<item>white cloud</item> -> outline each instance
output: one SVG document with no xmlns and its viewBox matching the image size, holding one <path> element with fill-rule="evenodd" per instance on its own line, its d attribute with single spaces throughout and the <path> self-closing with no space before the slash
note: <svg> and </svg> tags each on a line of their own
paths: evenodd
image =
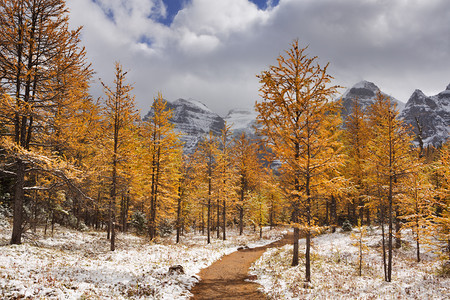
<svg viewBox="0 0 450 300">
<path fill-rule="evenodd" d="M 129 72 L 129 81 L 135 84 L 136 99 L 143 110 L 147 110 L 154 96 L 161 90 L 166 98 L 191 97 L 200 99 L 213 109 L 223 114 L 235 106 L 251 106 L 258 97 L 258 82 L 255 76 L 270 65 L 276 63 L 276 59 L 297 37 L 303 46 L 309 45 L 308 53 L 319 56 L 322 62 L 330 62 L 330 72 L 339 84 L 351 85 L 362 79 L 372 80 L 384 90 L 400 100 L 405 101 L 416 87 L 430 93 L 444 89 L 450 81 L 450 70 L 445 62 L 450 61 L 450 12 L 447 0 L 401 0 L 397 1 L 377 0 L 280 0 L 278 7 L 263 11 L 248 0 L 192 0 L 177 14 L 169 27 L 158 23 L 158 18 L 168 13 L 160 0 L 96 0 L 97 4 L 90 0 L 67 0 L 71 11 L 71 20 L 74 25 L 84 25 L 83 40 L 97 75 L 107 82 L 113 78 L 113 62 L 119 60 Z M 101 89 L 94 87 L 92 92 L 101 95 Z M 109 19 L 104 12 L 115 17 Z"/>
</svg>

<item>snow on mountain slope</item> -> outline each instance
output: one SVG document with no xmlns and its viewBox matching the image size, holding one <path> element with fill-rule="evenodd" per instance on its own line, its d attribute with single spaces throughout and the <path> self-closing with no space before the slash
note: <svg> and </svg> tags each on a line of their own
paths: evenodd
<svg viewBox="0 0 450 300">
<path fill-rule="evenodd" d="M 175 130 L 181 133 L 181 140 L 184 144 L 184 149 L 186 153 L 192 153 L 202 137 L 212 131 L 214 135 L 219 135 L 224 126 L 224 121 L 220 116 L 213 112 L 204 104 L 199 101 L 191 99 L 188 100 L 180 98 L 172 102 L 167 101 L 167 108 L 172 110 L 173 114 L 171 121 L 175 126 Z M 153 113 L 151 109 L 144 118 L 144 120 L 152 116 Z"/>
<path fill-rule="evenodd" d="M 422 138 L 425 145 L 437 145 L 441 144 L 447 140 L 449 136 L 450 122 L 450 83 L 445 90 L 434 96 L 427 96 L 420 90 L 415 90 L 409 99 L 404 110 L 401 113 L 400 117 L 404 119 L 406 123 L 410 124 L 413 128 L 414 132 L 418 134 L 418 122 L 422 129 Z"/>
<path fill-rule="evenodd" d="M 345 119 L 351 113 L 353 104 L 353 99 L 357 98 L 358 99 L 363 111 L 365 111 L 369 106 L 375 102 L 375 99 L 378 92 L 381 92 L 382 95 L 389 97 L 395 102 L 399 111 L 403 109 L 405 104 L 390 96 L 380 90 L 378 86 L 371 82 L 367 81 L 362 81 L 357 83 L 352 87 L 345 92 L 342 97 L 342 106 L 343 104 L 342 117 Z"/>
<path fill-rule="evenodd" d="M 253 127 L 256 126 L 256 120 L 257 114 L 254 110 L 246 109 L 231 109 L 227 115 L 224 119 L 228 125 L 230 125 L 233 132 L 235 136 L 239 136 L 243 133 L 250 137 L 254 136 L 255 132 Z"/>
</svg>

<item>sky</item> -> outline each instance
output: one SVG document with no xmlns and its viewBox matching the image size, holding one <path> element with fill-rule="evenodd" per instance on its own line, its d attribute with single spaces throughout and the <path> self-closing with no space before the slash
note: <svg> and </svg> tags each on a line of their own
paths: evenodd
<svg viewBox="0 0 450 300">
<path fill-rule="evenodd" d="M 138 108 L 144 115 L 159 92 L 168 100 L 192 98 L 202 102 L 223 117 L 233 108 L 253 108 L 255 101 L 261 101 L 259 93 L 260 84 L 256 76 L 277 62 L 277 57 L 289 49 L 294 40 L 298 38 L 300 47 L 307 47 L 308 56 L 317 56 L 322 67 L 329 63 L 328 72 L 334 79 L 333 84 L 344 86 L 341 92 L 362 80 L 374 82 L 384 92 L 405 103 L 416 88 L 428 95 L 434 95 L 445 89 L 450 82 L 450 2 L 446 0 L 167 0 L 67 0 L 71 27 L 83 26 L 81 45 L 86 47 L 87 55 L 95 72 L 91 90 L 94 97 L 103 96 L 99 79 L 108 84 L 112 84 L 114 73 L 114 62 L 119 61 L 127 72 L 127 82 L 133 85 Z"/>
</svg>

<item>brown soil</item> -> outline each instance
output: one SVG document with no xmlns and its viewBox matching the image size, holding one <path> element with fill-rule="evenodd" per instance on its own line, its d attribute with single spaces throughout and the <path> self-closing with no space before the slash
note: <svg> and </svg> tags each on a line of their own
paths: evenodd
<svg viewBox="0 0 450 300">
<path fill-rule="evenodd" d="M 241 299 L 254 300 L 267 298 L 258 290 L 259 284 L 245 280 L 249 280 L 248 270 L 252 263 L 260 257 L 266 249 L 273 247 L 279 247 L 293 242 L 293 235 L 290 233 L 280 240 L 266 246 L 249 249 L 239 250 L 228 255 L 217 261 L 207 268 L 204 269 L 198 274 L 202 280 L 191 290 L 194 296 L 190 299 L 196 300 L 201 299 Z"/>
</svg>

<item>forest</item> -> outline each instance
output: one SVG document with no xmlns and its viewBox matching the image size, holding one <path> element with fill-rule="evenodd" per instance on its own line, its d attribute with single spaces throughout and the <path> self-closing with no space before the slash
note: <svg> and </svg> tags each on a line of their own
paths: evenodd
<svg viewBox="0 0 450 300">
<path fill-rule="evenodd" d="M 153 95 L 150 117 L 144 121 L 136 107 L 132 84 L 128 83 L 126 67 L 117 62 L 110 77 L 100 79 L 105 94 L 97 100 L 89 92 L 95 72 L 86 58 L 86 51 L 81 45 L 82 28 L 69 30 L 69 14 L 64 0 L 0 0 L 0 7 L 0 204 L 5 218 L 11 220 L 10 245 L 21 245 L 27 232 L 51 235 L 56 227 L 62 226 L 82 232 L 92 230 L 106 236 L 108 251 L 120 251 L 122 233 L 128 232 L 143 238 L 152 245 L 173 234 L 177 244 L 190 235 L 203 245 L 226 241 L 231 233 L 244 236 L 246 230 L 257 232 L 262 239 L 264 229 L 285 226 L 293 230 L 292 252 L 286 264 L 305 266 L 301 281 L 312 282 L 314 254 L 311 250 L 315 237 L 347 228 L 358 228 L 360 253 L 359 276 L 362 268 L 365 231 L 375 227 L 379 229 L 382 277 L 385 282 L 391 282 L 396 258 L 395 251 L 403 247 L 405 231 L 412 236 L 415 260 L 419 263 L 424 253 L 432 249 L 443 275 L 450 276 L 450 142 L 440 145 L 423 145 L 419 121 L 416 133 L 398 118 L 399 112 L 390 98 L 380 94 L 367 110 L 362 110 L 356 97 L 345 121 L 341 116 L 342 106 L 338 98 L 340 87 L 333 84 L 333 78 L 315 56 L 310 56 L 297 40 L 258 76 L 260 83 L 260 99 L 254 104 L 257 112 L 256 140 L 245 135 L 235 136 L 227 124 L 220 135 L 209 134 L 202 139 L 193 153 L 185 153 L 178 133 L 170 121 L 172 114 L 161 94 Z"/>
</svg>

